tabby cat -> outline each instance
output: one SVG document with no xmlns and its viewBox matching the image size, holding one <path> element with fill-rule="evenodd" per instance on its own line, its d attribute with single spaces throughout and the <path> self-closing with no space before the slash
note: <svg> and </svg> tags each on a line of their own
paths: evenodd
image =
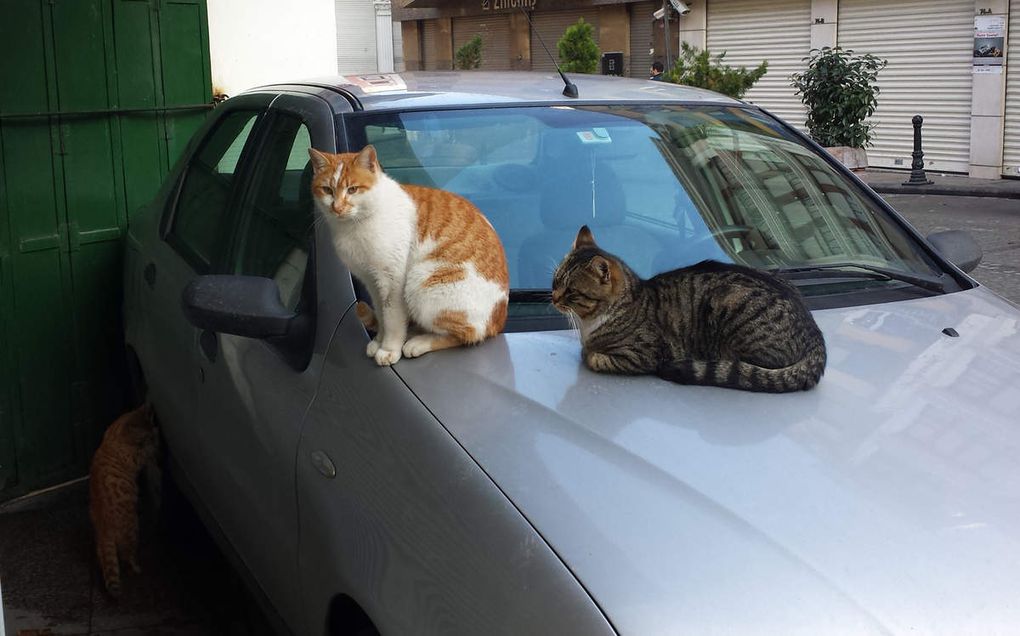
<svg viewBox="0 0 1020 636">
<path fill-rule="evenodd" d="M 556 309 L 579 320 L 583 361 L 593 371 L 628 374 L 652 374 L 682 384 L 708 385 L 763 392 L 785 392 L 810 389 L 817 384 L 824 371 L 827 355 L 822 335 L 796 288 L 769 273 L 738 265 L 707 261 L 642 280 L 620 259 L 600 249 L 587 225 L 580 229 L 572 249 L 554 274 L 552 300 Z"/>
<path fill-rule="evenodd" d="M 135 573 L 140 572 L 137 554 L 138 547 L 137 478 L 142 468 L 156 459 L 157 435 L 152 408 L 148 403 L 139 408 L 121 415 L 106 431 L 101 444 L 93 456 L 89 478 L 89 509 L 95 533 L 97 555 L 107 590 L 114 597 L 118 597 L 121 591 L 119 557 L 123 557 Z"/>
<path fill-rule="evenodd" d="M 312 192 L 319 214 L 331 229 L 334 245 L 341 259 L 367 288 L 375 311 L 364 305 L 358 306 L 359 318 L 366 324 L 376 324 L 378 331 L 365 352 L 380 365 L 391 365 L 404 356 L 410 358 L 453 346 L 478 343 L 502 331 L 507 315 L 509 279 L 504 249 L 493 227 L 476 207 L 461 196 L 442 190 L 412 185 L 401 185 L 382 171 L 374 148 L 370 144 L 357 153 L 333 154 L 309 149 L 314 170 Z"/>
</svg>

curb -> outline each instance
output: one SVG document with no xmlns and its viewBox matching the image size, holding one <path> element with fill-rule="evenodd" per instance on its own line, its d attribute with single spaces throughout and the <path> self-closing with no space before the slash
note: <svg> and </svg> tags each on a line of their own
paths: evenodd
<svg viewBox="0 0 1020 636">
<path fill-rule="evenodd" d="M 1020 189 L 1000 190 L 995 190 L 987 188 L 975 188 L 964 186 L 950 186 L 937 184 L 918 186 L 904 186 L 896 184 L 882 183 L 868 183 L 869 187 L 876 192 L 882 194 L 928 195 L 980 197 L 1011 199 L 1020 199 Z"/>
</svg>

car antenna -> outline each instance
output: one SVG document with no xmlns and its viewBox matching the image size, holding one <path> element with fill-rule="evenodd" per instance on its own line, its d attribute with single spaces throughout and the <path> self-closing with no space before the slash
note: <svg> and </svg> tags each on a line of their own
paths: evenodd
<svg viewBox="0 0 1020 636">
<path fill-rule="evenodd" d="M 551 54 L 549 50 L 546 46 L 539 33 L 535 30 L 529 14 L 521 5 L 520 10 L 525 16 L 533 33 L 537 36 L 543 48 L 554 64 L 565 85 L 562 94 L 567 97 L 574 98 L 578 98 L 578 87 L 570 81 L 560 69 L 558 64 Z"/>
</svg>

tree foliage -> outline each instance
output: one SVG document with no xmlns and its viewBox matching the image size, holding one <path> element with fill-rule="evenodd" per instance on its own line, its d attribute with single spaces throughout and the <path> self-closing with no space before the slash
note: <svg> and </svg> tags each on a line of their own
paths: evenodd
<svg viewBox="0 0 1020 636">
<path fill-rule="evenodd" d="M 702 50 L 683 41 L 679 57 L 673 66 L 662 75 L 669 82 L 708 89 L 739 99 L 759 80 L 767 73 L 768 62 L 764 61 L 756 68 L 749 70 L 745 67 L 730 67 L 724 63 L 726 52 L 713 55 L 707 50 Z"/>
<path fill-rule="evenodd" d="M 459 70 L 464 70 L 479 69 L 482 59 L 482 54 L 483 44 L 481 36 L 476 34 L 474 37 L 458 49 L 455 54 L 455 68 Z"/>
<path fill-rule="evenodd" d="M 888 63 L 870 54 L 858 56 L 851 50 L 826 47 L 812 50 L 812 55 L 804 60 L 809 62 L 806 71 L 791 76 L 791 84 L 808 110 L 807 125 L 811 137 L 823 147 L 848 146 L 858 148 L 865 148 L 871 145 L 871 133 L 874 125 L 865 121 L 874 114 L 877 107 L 877 98 L 880 91 L 876 83 L 879 71 Z"/>
<path fill-rule="evenodd" d="M 577 23 L 568 27 L 557 44 L 561 70 L 565 72 L 586 73 L 590 74 L 596 73 L 601 53 L 594 39 L 592 25 L 580 17 Z"/>
</svg>

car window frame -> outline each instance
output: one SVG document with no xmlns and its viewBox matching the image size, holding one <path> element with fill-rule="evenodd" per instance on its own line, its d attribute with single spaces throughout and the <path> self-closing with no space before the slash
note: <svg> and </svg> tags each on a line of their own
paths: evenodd
<svg viewBox="0 0 1020 636">
<path fill-rule="evenodd" d="M 220 232 L 226 232 L 235 224 L 239 205 L 244 196 L 243 190 L 247 187 L 249 174 L 253 167 L 252 161 L 261 146 L 264 135 L 266 116 L 276 96 L 271 94 L 254 94 L 235 98 L 236 103 L 223 107 L 223 112 L 218 114 L 203 131 L 200 140 L 182 165 L 170 204 L 165 213 L 163 239 L 173 250 L 197 275 L 223 273 L 224 264 L 229 261 L 232 246 L 228 240 L 214 258 L 208 263 L 173 231 L 179 210 L 181 196 L 189 171 L 197 157 L 208 144 L 212 137 L 227 118 L 239 112 L 255 112 L 255 121 L 238 158 L 224 211 Z"/>
<path fill-rule="evenodd" d="M 268 150 L 268 142 L 274 129 L 273 125 L 283 117 L 298 118 L 307 129 L 311 146 L 331 152 L 335 151 L 336 137 L 334 129 L 334 113 L 327 102 L 315 96 L 299 93 L 281 92 L 276 95 L 262 116 L 256 145 L 252 147 L 247 160 L 246 172 L 235 186 L 231 220 L 228 227 L 229 234 L 219 267 L 225 275 L 243 275 L 236 270 L 243 251 L 250 218 L 258 192 L 259 160 Z M 296 320 L 304 322 L 301 338 L 281 337 L 260 340 L 280 356 L 298 372 L 308 367 L 314 347 L 316 326 L 318 321 L 318 285 L 316 249 L 316 223 L 309 230 L 309 249 L 298 307 L 295 311 Z"/>
</svg>

